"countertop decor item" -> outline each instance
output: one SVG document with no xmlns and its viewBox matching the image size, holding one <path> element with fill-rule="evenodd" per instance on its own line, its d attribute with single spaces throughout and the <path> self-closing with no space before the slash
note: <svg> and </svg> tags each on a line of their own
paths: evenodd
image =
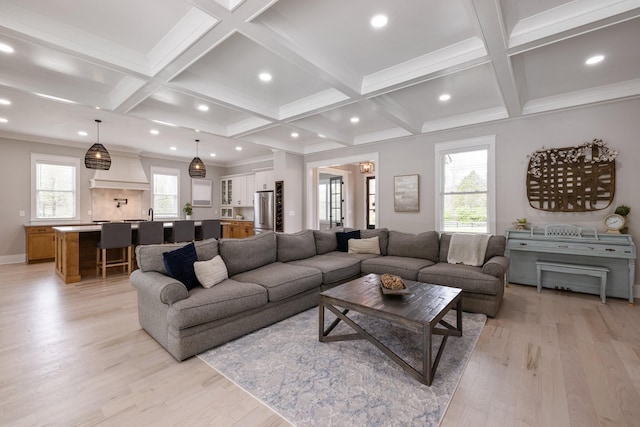
<svg viewBox="0 0 640 427">
<path fill-rule="evenodd" d="M 578 146 L 559 148 L 542 148 L 529 155 L 529 162 L 527 172 L 527 195 L 530 206 L 536 209 L 555 212 L 586 212 L 604 209 L 610 205 L 614 197 L 615 191 L 615 162 L 618 152 L 608 148 L 602 139 L 595 139 Z"/>
<path fill-rule="evenodd" d="M 111 165 L 111 158 L 109 153 L 105 147 L 99 142 L 99 127 L 102 120 L 95 119 L 97 126 L 96 143 L 93 144 L 85 154 L 85 167 L 89 169 L 104 170 L 109 170 Z"/>
<path fill-rule="evenodd" d="M 189 166 L 189 173 L 190 177 L 195 178 L 206 178 L 206 168 L 202 160 L 198 156 L 198 144 L 200 140 L 196 139 L 196 157 L 193 158 Z"/>
<path fill-rule="evenodd" d="M 191 204 L 192 203 L 187 202 L 184 206 L 183 209 L 183 213 L 184 211 L 187 220 L 191 218 L 193 208 Z"/>
</svg>

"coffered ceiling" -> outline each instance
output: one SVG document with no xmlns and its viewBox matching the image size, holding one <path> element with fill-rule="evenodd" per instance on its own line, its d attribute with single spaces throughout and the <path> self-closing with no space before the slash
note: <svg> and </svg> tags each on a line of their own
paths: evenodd
<svg viewBox="0 0 640 427">
<path fill-rule="evenodd" d="M 306 154 L 601 102 L 640 95 L 640 0 L 227 0 L 0 0 L 0 101 L 0 125 L 0 136 L 89 148 L 97 139 L 94 119 L 101 119 L 100 141 L 110 149 L 187 160 L 194 156 L 198 139 L 200 156 L 209 164 L 232 165 L 251 159 L 268 158 L 275 149 Z M 371 18 L 383 14 L 389 19 L 385 27 L 373 28 Z M 598 54 L 604 60 L 591 66 L 584 62 Z M 270 81 L 260 80 L 260 73 L 269 73 Z"/>
</svg>

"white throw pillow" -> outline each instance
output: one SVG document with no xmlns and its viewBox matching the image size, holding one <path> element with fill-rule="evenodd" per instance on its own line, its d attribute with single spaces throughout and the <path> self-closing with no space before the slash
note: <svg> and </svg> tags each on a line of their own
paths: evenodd
<svg viewBox="0 0 640 427">
<path fill-rule="evenodd" d="M 228 278 L 228 272 L 225 263 L 219 255 L 207 261 L 196 261 L 194 264 L 195 275 L 204 288 L 210 288 Z"/>
<path fill-rule="evenodd" d="M 371 238 L 361 239 L 352 239 L 354 238 L 348 240 L 348 253 L 367 254 L 375 254 L 380 255 L 379 236 L 375 236 Z"/>
</svg>

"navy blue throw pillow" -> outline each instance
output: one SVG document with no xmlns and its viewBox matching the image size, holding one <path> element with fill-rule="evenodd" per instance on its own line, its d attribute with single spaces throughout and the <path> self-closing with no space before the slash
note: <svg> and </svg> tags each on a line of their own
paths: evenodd
<svg viewBox="0 0 640 427">
<path fill-rule="evenodd" d="M 361 239 L 360 230 L 355 230 L 348 232 L 336 232 L 337 246 L 337 251 L 348 252 L 348 239 Z"/>
<path fill-rule="evenodd" d="M 196 251 L 193 243 L 189 243 L 188 245 L 173 251 L 163 253 L 163 258 L 164 264 L 169 276 L 182 282 L 186 287 L 189 290 L 199 285 L 194 268 L 194 263 L 198 260 Z"/>
</svg>

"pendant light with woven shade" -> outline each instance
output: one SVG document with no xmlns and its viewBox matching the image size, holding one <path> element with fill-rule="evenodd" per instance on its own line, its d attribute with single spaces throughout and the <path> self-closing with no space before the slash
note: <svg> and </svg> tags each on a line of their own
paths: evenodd
<svg viewBox="0 0 640 427">
<path fill-rule="evenodd" d="M 96 119 L 95 121 L 97 124 L 97 138 L 96 143 L 93 144 L 85 154 L 85 164 L 86 168 L 90 169 L 105 170 L 109 170 L 111 165 L 111 159 L 110 155 L 106 149 L 99 141 L 99 127 L 102 120 Z"/>
<path fill-rule="evenodd" d="M 205 178 L 206 174 L 206 169 L 204 164 L 202 160 L 198 156 L 198 144 L 200 140 L 196 139 L 196 157 L 193 158 L 189 166 L 189 173 L 190 177 L 195 178 Z"/>
</svg>

